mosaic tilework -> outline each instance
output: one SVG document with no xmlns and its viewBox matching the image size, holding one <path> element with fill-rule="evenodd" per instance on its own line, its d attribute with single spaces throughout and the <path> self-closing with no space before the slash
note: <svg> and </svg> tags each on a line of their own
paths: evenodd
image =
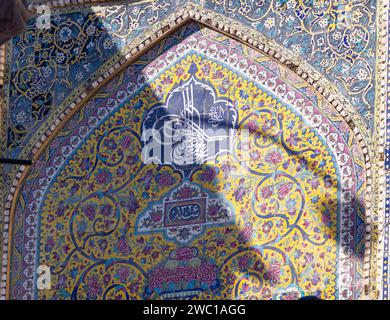
<svg viewBox="0 0 390 320">
<path fill-rule="evenodd" d="M 112 56 L 136 37 L 144 32 L 145 28 L 175 11 L 177 6 L 163 2 L 153 3 L 147 2 L 139 4 L 106 8 L 103 13 L 94 13 L 91 9 L 52 15 L 50 29 L 37 29 L 35 19 L 29 22 L 26 32 L 14 39 L 11 60 L 9 99 L 10 108 L 7 135 L 7 143 L 9 155 L 16 156 L 34 131 L 38 127 L 45 121 L 53 106 L 59 106 L 66 98 L 72 94 L 73 90 L 81 85 L 101 66 Z"/>
<path fill-rule="evenodd" d="M 17 156 L 27 144 L 32 133 L 45 122 L 53 106 L 60 106 L 62 102 L 109 58 L 147 29 L 149 25 L 157 23 L 186 1 L 160 1 L 136 3 L 106 8 L 106 14 L 95 14 L 84 8 L 80 13 L 76 8 L 73 13 L 66 9 L 59 9 L 53 12 L 52 28 L 48 31 L 36 29 L 34 20 L 30 21 L 27 32 L 14 39 L 9 63 L 14 67 L 10 74 L 9 103 L 7 142 L 9 155 Z M 205 7 L 218 12 L 259 30 L 268 37 L 274 39 L 314 66 L 332 81 L 364 118 L 369 128 L 372 128 L 374 92 L 375 12 L 375 0 L 335 1 L 326 0 L 313 7 L 312 1 L 251 1 L 211 0 L 209 1 L 197 1 Z M 294 30 L 290 35 L 289 30 Z"/>
<path fill-rule="evenodd" d="M 365 176 L 363 154 L 343 118 L 300 79 L 259 53 L 206 28 L 191 24 L 152 49 L 99 91 L 64 128 L 34 166 L 22 189 L 15 213 L 11 267 L 11 298 L 170 298 L 174 297 L 292 299 L 311 294 L 331 299 L 359 298 L 362 293 L 362 256 Z M 191 124 L 192 129 L 212 123 L 250 129 L 250 142 L 254 148 L 249 157 L 236 143 L 232 152 L 222 155 L 216 165 L 186 165 L 179 153 L 175 165 L 146 165 L 140 161 L 143 130 L 151 127 L 158 128 L 161 115 L 170 119 L 183 114 L 185 104 L 179 93 L 192 88 L 200 99 L 191 105 L 204 116 L 202 124 Z M 38 293 L 34 284 L 34 266 L 38 263 L 51 263 L 55 284 L 52 291 Z M 193 207 L 191 215 L 183 215 L 174 202 Z M 222 110 L 222 118 L 216 117 L 215 110 Z M 244 158 L 247 165 L 243 168 L 241 164 Z"/>
<path fill-rule="evenodd" d="M 376 30 L 375 16 L 376 0 L 362 1 L 306 1 L 302 0 L 292 1 L 281 1 L 277 0 L 265 1 L 251 1 L 213 0 L 211 1 L 198 1 L 215 10 L 228 13 L 230 17 L 260 31 L 269 38 L 275 40 L 307 61 L 336 84 L 338 89 L 343 93 L 365 118 L 368 124 L 372 124 L 374 96 L 375 58 L 376 39 L 374 35 Z"/>
</svg>

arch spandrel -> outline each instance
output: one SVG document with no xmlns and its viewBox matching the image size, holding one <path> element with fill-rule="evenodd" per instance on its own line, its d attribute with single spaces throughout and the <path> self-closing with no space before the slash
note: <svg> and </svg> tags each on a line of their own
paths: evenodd
<svg viewBox="0 0 390 320">
<path fill-rule="evenodd" d="M 153 49 L 140 56 L 102 85 L 87 101 L 71 107 L 74 112 L 63 127 L 36 151 L 37 158 L 20 188 L 13 212 L 10 266 L 33 263 L 32 252 L 42 264 L 58 261 L 53 268 L 53 289 L 46 293 L 28 290 L 32 274 L 11 268 L 8 285 L 10 298 L 54 297 L 73 298 L 133 297 L 162 298 L 184 296 L 224 298 L 242 297 L 269 298 L 293 298 L 314 293 L 326 298 L 359 298 L 362 294 L 362 245 L 359 234 L 364 233 L 364 192 L 366 180 L 365 153 L 350 126 L 331 104 L 306 82 L 274 59 L 210 28 L 193 23 L 187 23 L 178 29 L 174 36 L 158 42 L 159 51 Z M 232 110 L 234 115 L 223 120 L 230 128 L 249 129 L 253 152 L 248 154 L 242 146 L 234 143 L 232 151 L 217 157 L 218 163 L 187 168 L 178 158 L 174 165 L 161 166 L 143 163 L 140 158 L 142 130 L 157 122 L 144 120 L 157 115 L 178 117 L 185 102 L 174 92 L 184 92 L 191 87 L 207 104 L 195 106 L 211 124 L 217 120 L 215 110 Z M 178 224 L 179 208 L 174 207 L 174 203 L 192 205 L 197 214 Z M 188 270 L 187 278 L 176 279 L 181 270 Z M 34 238 L 34 232 L 38 233 L 38 243 L 26 241 Z M 111 258 L 109 266 L 103 267 L 102 260 Z M 317 267 L 313 261 L 323 261 L 323 265 Z M 33 247 L 19 245 L 25 242 Z"/>
</svg>

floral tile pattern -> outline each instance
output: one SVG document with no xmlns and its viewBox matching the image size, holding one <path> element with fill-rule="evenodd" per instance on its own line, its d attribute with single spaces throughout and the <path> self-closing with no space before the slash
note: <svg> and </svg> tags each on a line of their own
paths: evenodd
<svg viewBox="0 0 390 320">
<path fill-rule="evenodd" d="M 183 5 L 186 0 L 159 0 L 104 7 L 103 12 L 94 12 L 90 9 L 63 9 L 53 10 L 50 29 L 37 29 L 35 19 L 31 20 L 26 32 L 14 39 L 9 58 L 9 63 L 12 67 L 9 73 L 7 133 L 7 155 L 17 157 L 28 144 L 31 134 L 43 125 L 53 110 L 59 108 L 64 101 L 108 60 L 138 36 L 144 33 L 150 25 L 154 25 Z M 373 129 L 374 104 L 375 54 L 375 37 L 376 25 L 375 20 L 376 4 L 374 0 L 333 1 L 327 0 L 315 5 L 313 1 L 293 0 L 286 1 L 276 0 L 263 1 L 229 0 L 195 0 L 206 8 L 229 17 L 261 32 L 268 37 L 275 40 L 312 65 L 331 81 L 359 112 L 369 129 Z"/>
<path fill-rule="evenodd" d="M 24 299 L 164 299 L 168 298 L 261 299 L 296 299 L 304 295 L 315 295 L 327 299 L 352 299 L 361 297 L 363 289 L 362 268 L 364 197 L 365 178 L 363 153 L 345 121 L 306 84 L 276 62 L 254 50 L 206 27 L 190 23 L 157 45 L 101 88 L 65 126 L 34 165 L 21 190 L 13 222 L 10 285 L 10 297 Z M 171 135 L 179 140 L 164 140 L 163 150 L 171 150 L 174 161 L 168 164 L 145 161 L 143 150 L 148 146 L 148 130 L 153 129 L 164 137 L 172 127 Z M 194 158 L 211 138 L 218 142 L 227 129 L 237 129 L 229 149 L 217 144 L 212 159 L 200 165 Z M 38 290 L 34 282 L 34 271 L 37 265 L 50 265 L 53 284 L 51 290 Z M 218 129 L 215 134 L 204 139 L 208 128 Z M 165 153 L 151 150 L 147 155 L 157 157 Z M 245 129 L 250 133 L 248 139 L 240 139 Z M 176 124 L 167 128 L 166 122 Z"/>
</svg>

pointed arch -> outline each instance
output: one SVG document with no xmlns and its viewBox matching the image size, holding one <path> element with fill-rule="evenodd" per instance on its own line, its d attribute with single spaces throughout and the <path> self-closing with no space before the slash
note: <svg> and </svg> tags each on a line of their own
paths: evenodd
<svg viewBox="0 0 390 320">
<path fill-rule="evenodd" d="M 130 64 L 154 46 L 170 35 L 179 28 L 193 21 L 235 40 L 267 56 L 288 69 L 307 83 L 329 103 L 348 124 L 351 134 L 356 137 L 365 159 L 366 189 L 371 188 L 371 170 L 370 151 L 366 143 L 367 128 L 359 115 L 347 101 L 335 88 L 332 84 L 305 62 L 286 49 L 259 33 L 237 22 L 191 3 L 173 14 L 141 36 L 104 66 L 98 76 L 94 76 L 90 79 L 86 90 L 77 93 L 76 97 L 53 119 L 35 133 L 32 139 L 32 143 L 21 155 L 31 154 L 34 160 L 38 159 L 58 133 L 73 116 L 96 92 Z M 30 167 L 21 166 L 15 175 L 5 207 L 4 218 L 4 239 L 5 237 L 3 252 L 7 257 L 3 262 L 3 268 L 7 267 L 7 280 L 2 282 L 2 297 L 9 294 L 10 255 L 11 251 L 13 214 L 19 194 L 20 188 L 29 173 Z M 369 225 L 371 214 L 370 205 L 372 199 L 366 198 L 366 207 L 367 233 L 370 229 Z M 366 237 L 366 256 L 370 246 L 370 237 Z M 367 269 L 366 274 L 366 281 L 368 281 Z"/>
</svg>

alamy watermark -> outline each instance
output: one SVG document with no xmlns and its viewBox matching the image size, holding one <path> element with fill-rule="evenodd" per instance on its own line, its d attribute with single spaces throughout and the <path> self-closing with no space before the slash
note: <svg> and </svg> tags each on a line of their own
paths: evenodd
<svg viewBox="0 0 390 320">
<path fill-rule="evenodd" d="M 41 5 L 37 7 L 37 11 L 36 28 L 39 29 L 44 29 L 46 30 L 51 28 L 51 10 L 49 6 L 45 5 Z"/>
<path fill-rule="evenodd" d="M 49 267 L 46 265 L 40 265 L 37 269 L 37 275 L 38 273 L 36 285 L 39 290 L 50 290 L 51 288 L 51 274 L 50 267 Z"/>
<path fill-rule="evenodd" d="M 168 121 L 163 127 L 158 130 L 153 128 L 143 130 L 141 138 L 143 144 L 142 153 L 142 161 L 146 164 L 170 164 L 178 166 L 185 166 L 216 162 L 223 163 L 228 158 L 219 156 L 241 152 L 247 157 L 251 148 L 250 137 L 250 131 L 247 129 L 229 129 L 219 128 L 217 129 L 209 128 L 202 130 L 196 130 L 195 126 L 188 125 L 175 121 Z M 249 159 L 241 159 L 241 162 L 245 162 Z"/>
</svg>

